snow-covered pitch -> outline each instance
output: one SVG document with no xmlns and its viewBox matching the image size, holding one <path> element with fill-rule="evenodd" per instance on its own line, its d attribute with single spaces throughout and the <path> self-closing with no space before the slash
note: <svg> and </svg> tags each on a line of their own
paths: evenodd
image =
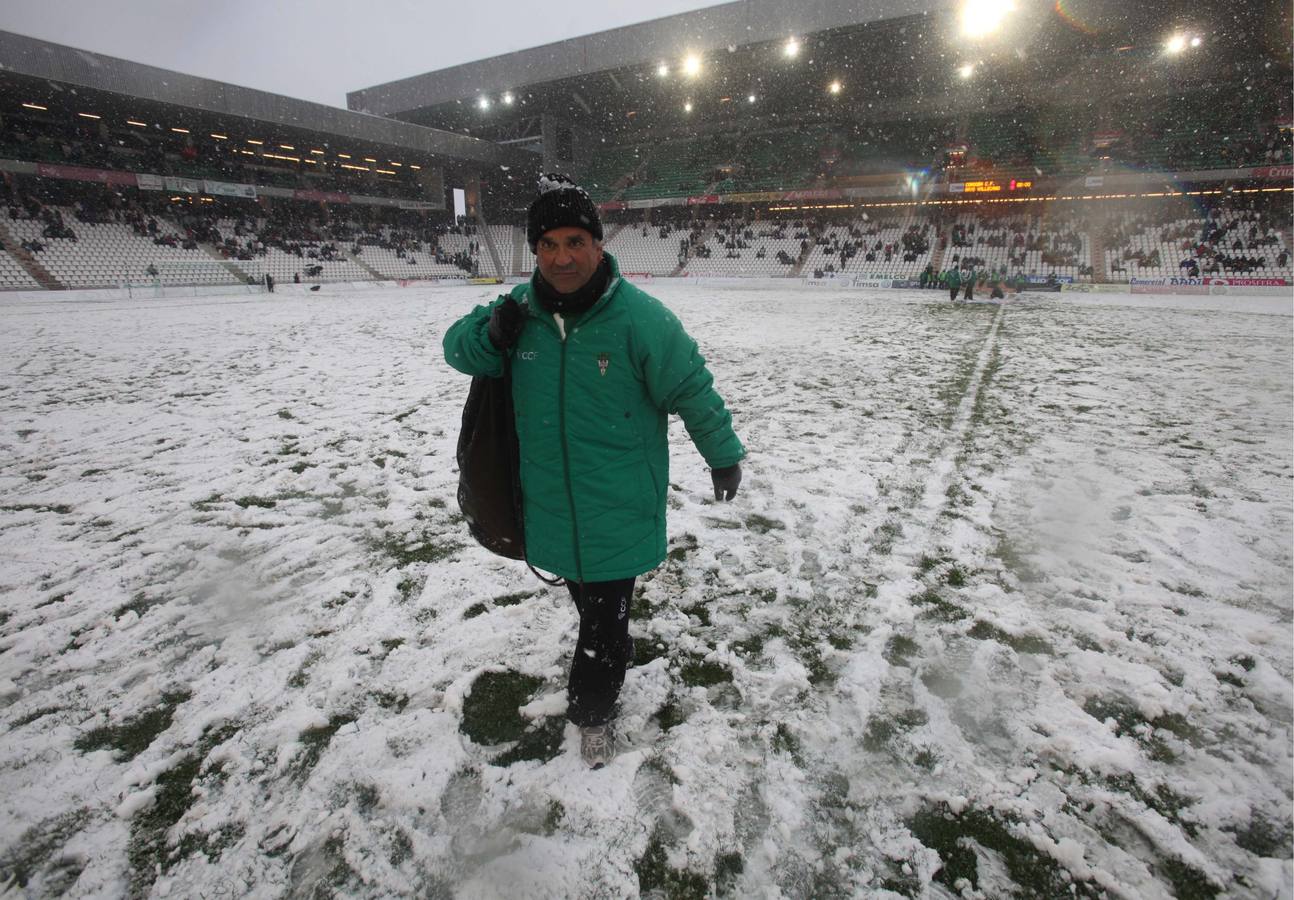
<svg viewBox="0 0 1294 900">
<path fill-rule="evenodd" d="M 5 896 L 70 896 L 857 897 L 1291 897 L 1292 312 L 1289 300 L 1027 294 L 1004 305 L 951 306 L 936 292 L 717 289 L 658 282 L 649 289 L 674 309 L 701 345 L 750 454 L 737 500 L 714 503 L 707 472 L 678 422 L 672 428 L 670 559 L 640 582 L 632 615 L 638 655 L 622 696 L 623 751 L 608 769 L 587 771 L 561 714 L 577 618 L 566 594 L 473 545 L 456 510 L 454 448 L 468 381 L 443 363 L 443 330 L 493 289 L 452 288 L 100 302 L 8 300 L 0 312 L 0 878 Z"/>
</svg>

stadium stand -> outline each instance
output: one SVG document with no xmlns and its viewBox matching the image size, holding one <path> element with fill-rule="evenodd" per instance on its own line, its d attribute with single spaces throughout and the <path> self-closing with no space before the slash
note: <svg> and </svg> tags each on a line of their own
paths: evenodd
<svg viewBox="0 0 1294 900">
<path fill-rule="evenodd" d="M 1178 217 L 1162 221 L 1149 220 L 1144 213 L 1122 213 L 1112 225 L 1106 252 L 1106 267 L 1109 280 L 1126 282 L 1134 278 L 1175 278 L 1208 276 L 1254 278 L 1291 278 L 1291 249 L 1277 222 L 1265 218 L 1261 210 L 1220 208 L 1202 215 Z"/>
<path fill-rule="evenodd" d="M 0 251 L 0 289 L 32 289 L 39 288 L 40 284 L 30 275 L 18 260 L 6 251 Z"/>
</svg>

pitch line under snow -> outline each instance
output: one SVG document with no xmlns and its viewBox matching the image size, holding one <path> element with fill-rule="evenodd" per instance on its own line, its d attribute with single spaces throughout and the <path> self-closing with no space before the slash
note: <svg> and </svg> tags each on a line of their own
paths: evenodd
<svg viewBox="0 0 1294 900">
<path fill-rule="evenodd" d="M 1000 304 L 979 353 L 965 392 L 958 405 L 944 447 L 927 480 L 923 497 L 924 517 L 923 526 L 932 526 L 935 517 L 946 501 L 945 493 L 949 477 L 954 470 L 956 457 L 960 451 L 977 400 L 1005 310 L 1005 304 Z"/>
</svg>

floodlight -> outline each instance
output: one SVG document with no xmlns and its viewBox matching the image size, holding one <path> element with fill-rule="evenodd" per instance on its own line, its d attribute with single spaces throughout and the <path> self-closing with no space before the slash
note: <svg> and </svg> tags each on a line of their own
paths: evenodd
<svg viewBox="0 0 1294 900">
<path fill-rule="evenodd" d="M 788 39 L 783 48 L 784 55 L 790 58 L 794 58 L 798 55 L 800 47 L 798 40 L 793 37 Z"/>
<path fill-rule="evenodd" d="M 502 101 L 504 104 L 509 106 L 513 104 L 514 100 L 514 95 L 510 92 L 505 92 L 502 96 Z"/>
<path fill-rule="evenodd" d="M 963 79 L 968 79 L 972 77 L 974 73 L 974 65 L 969 63 L 962 66 L 958 69 L 959 76 Z"/>
<path fill-rule="evenodd" d="M 969 37 L 982 37 L 997 31 L 1002 25 L 1007 15 L 1016 9 L 1014 0 L 965 0 L 961 14 L 962 32 Z"/>
<path fill-rule="evenodd" d="M 657 69 L 657 73 L 658 77 L 664 78 L 668 76 L 669 72 L 669 68 L 667 64 L 661 63 Z"/>
<path fill-rule="evenodd" d="M 1202 39 L 1198 36 L 1193 36 L 1190 41 L 1190 46 L 1193 48 L 1198 47 L 1202 44 Z"/>
<path fill-rule="evenodd" d="M 1178 33 L 1169 37 L 1165 43 L 1164 48 L 1167 53 L 1175 55 L 1182 52 L 1187 46 L 1188 39 L 1184 34 Z"/>
<path fill-rule="evenodd" d="M 482 96 L 477 101 L 478 108 L 484 111 L 490 109 L 490 101 L 488 97 Z"/>
<path fill-rule="evenodd" d="M 695 78 L 700 74 L 702 66 L 702 62 L 700 57 L 694 54 L 689 54 L 683 62 L 683 73 L 690 78 Z"/>
<path fill-rule="evenodd" d="M 756 101 L 756 97 L 754 94 L 750 94 L 747 99 L 749 104 L 754 104 Z"/>
<path fill-rule="evenodd" d="M 828 91 L 832 94 L 839 94 L 842 88 L 841 82 L 838 80 L 833 80 L 828 87 Z"/>
<path fill-rule="evenodd" d="M 691 113 L 693 109 L 693 105 L 691 101 L 687 101 L 684 105 L 684 109 L 685 113 Z"/>
</svg>

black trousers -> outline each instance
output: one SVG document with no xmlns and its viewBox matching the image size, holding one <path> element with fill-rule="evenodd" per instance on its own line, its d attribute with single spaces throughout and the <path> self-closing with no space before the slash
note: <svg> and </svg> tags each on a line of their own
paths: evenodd
<svg viewBox="0 0 1294 900">
<path fill-rule="evenodd" d="M 950 286 L 950 301 L 956 301 L 959 290 L 958 286 Z"/>
<path fill-rule="evenodd" d="M 568 683 L 568 720 L 578 726 L 602 725 L 611 718 L 632 654 L 632 644 L 628 632 L 630 602 L 636 578 L 580 584 L 568 581 L 567 585 L 580 616 L 579 632 Z"/>
</svg>

